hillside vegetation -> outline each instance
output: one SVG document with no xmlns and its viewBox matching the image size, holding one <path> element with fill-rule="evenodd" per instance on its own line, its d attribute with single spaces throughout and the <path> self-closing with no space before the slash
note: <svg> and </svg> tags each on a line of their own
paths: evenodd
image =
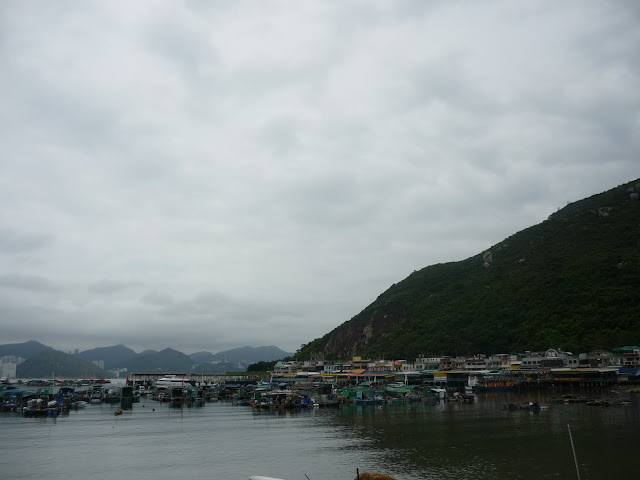
<svg viewBox="0 0 640 480">
<path fill-rule="evenodd" d="M 195 362 L 185 354 L 170 348 L 167 348 L 159 352 L 140 355 L 129 360 L 126 364 L 129 372 L 165 372 L 169 371 L 178 372 L 187 372 L 191 370 Z"/>
<path fill-rule="evenodd" d="M 98 378 L 105 377 L 105 371 L 93 364 L 57 350 L 45 350 L 32 356 L 27 360 L 17 366 L 17 377 L 22 378 L 44 378 L 52 376 L 72 378 L 91 377 Z"/>
<path fill-rule="evenodd" d="M 214 354 L 209 352 L 198 352 L 189 354 L 189 357 L 197 363 L 218 361 L 236 363 L 241 364 L 245 366 L 258 361 L 269 361 L 282 359 L 293 354 L 284 351 L 276 346 L 264 346 L 256 347 L 246 346 L 219 352 Z"/>
<path fill-rule="evenodd" d="M 7 356 L 15 356 L 24 358 L 28 358 L 36 354 L 46 350 L 53 350 L 52 347 L 47 346 L 39 342 L 31 340 L 26 342 L 14 344 L 8 344 L 0 345 L 0 357 Z"/>
<path fill-rule="evenodd" d="M 127 361 L 137 356 L 135 351 L 121 344 L 109 347 L 100 347 L 78 353 L 77 357 L 90 362 L 98 360 L 104 362 L 104 369 L 121 368 L 125 366 Z"/>
<path fill-rule="evenodd" d="M 611 190 L 571 204 L 553 214 L 545 222 L 519 232 L 467 260 L 429 266 L 413 273 L 387 290 L 361 312 L 323 337 L 310 342 L 298 352 L 298 359 L 320 351 L 327 358 L 348 358 L 353 355 L 394 357 L 411 359 L 420 354 L 460 354 L 514 352 L 546 349 L 551 347 L 580 352 L 640 342 L 640 199 L 640 181 L 636 180 Z"/>
<path fill-rule="evenodd" d="M 78 373 L 87 371 L 86 362 L 102 361 L 106 370 L 125 367 L 129 372 L 182 372 L 205 373 L 220 373 L 245 371 L 250 364 L 257 362 L 284 358 L 291 355 L 275 346 L 242 347 L 216 353 L 206 352 L 198 352 L 188 355 L 170 348 L 160 351 L 146 350 L 138 354 L 130 348 L 120 344 L 115 346 L 94 348 L 72 355 L 60 356 L 61 352 L 47 356 L 41 356 L 19 368 L 18 372 L 31 377 L 46 377 L 51 375 L 52 370 L 58 372 L 75 370 L 65 368 L 69 365 L 76 365 Z M 30 358 L 44 351 L 55 351 L 51 347 L 33 340 L 22 343 L 0 345 L 0 357 L 11 356 Z M 104 375 L 104 371 L 91 369 L 90 375 Z M 82 376 L 86 373 L 79 373 L 71 376 Z M 64 368 L 59 367 L 64 358 Z M 71 360 L 83 360 L 80 364 Z"/>
</svg>

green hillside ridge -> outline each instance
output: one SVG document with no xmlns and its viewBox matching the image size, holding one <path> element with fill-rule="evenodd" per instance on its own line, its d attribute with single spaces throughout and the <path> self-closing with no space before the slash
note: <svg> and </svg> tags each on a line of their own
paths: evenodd
<svg viewBox="0 0 640 480">
<path fill-rule="evenodd" d="M 215 357 L 213 353 L 206 351 L 198 351 L 200 352 L 195 352 L 187 355 L 193 360 L 193 361 L 197 363 L 210 362 L 215 360 Z"/>
<path fill-rule="evenodd" d="M 195 363 L 193 360 L 183 353 L 169 348 L 167 348 L 159 352 L 143 355 L 139 355 L 129 360 L 126 364 L 129 372 L 151 372 L 174 371 L 185 372 L 190 371 Z"/>
<path fill-rule="evenodd" d="M 194 364 L 191 370 L 192 373 L 219 373 L 234 372 L 243 371 L 246 369 L 243 367 L 239 367 L 237 363 L 227 362 L 222 361 L 217 363 L 203 362 Z"/>
<path fill-rule="evenodd" d="M 204 373 L 217 373 L 245 371 L 248 365 L 260 361 L 284 358 L 291 355 L 275 346 L 241 347 L 217 353 L 205 352 L 198 352 L 188 355 L 173 349 L 168 348 L 160 352 L 153 350 L 146 350 L 138 354 L 130 348 L 122 344 L 106 347 L 100 347 L 76 353 L 73 358 L 89 362 L 96 361 L 104 361 L 104 369 L 125 368 L 131 372 L 183 372 Z M 33 340 L 22 343 L 0 345 L 0 356 L 17 356 L 25 359 L 43 351 L 55 351 L 51 347 Z M 43 360 L 38 367 L 40 375 L 29 376 L 50 376 L 52 370 L 59 370 L 55 365 L 49 365 Z M 105 375 L 101 370 L 100 376 Z"/>
<path fill-rule="evenodd" d="M 31 340 L 23 343 L 8 344 L 0 345 L 0 357 L 7 356 L 15 356 L 27 359 L 32 356 L 43 351 L 49 350 L 53 350 L 53 348 L 36 341 Z"/>
<path fill-rule="evenodd" d="M 286 352 L 275 346 L 264 346 L 254 347 L 248 346 L 240 347 L 212 354 L 206 355 L 209 352 L 199 352 L 189 355 L 194 361 L 200 362 L 223 361 L 245 364 L 245 366 L 258 361 L 269 361 L 281 359 L 291 355 L 291 353 Z"/>
<path fill-rule="evenodd" d="M 105 377 L 105 371 L 91 363 L 77 358 L 77 357 L 55 350 L 46 350 L 36 354 L 17 366 L 17 377 L 22 378 L 47 378 L 52 376 L 59 377 L 74 378 L 91 377 L 98 378 Z"/>
<path fill-rule="evenodd" d="M 125 366 L 127 361 L 137 356 L 137 353 L 133 350 L 121 344 L 109 347 L 100 347 L 80 352 L 77 356 L 79 358 L 90 362 L 96 360 L 104 362 L 104 368 L 108 370 L 114 368 L 121 368 Z"/>
<path fill-rule="evenodd" d="M 270 361 L 282 359 L 293 354 L 286 352 L 275 346 L 269 346 L 251 347 L 249 346 L 241 347 L 219 352 L 215 354 L 208 352 L 196 352 L 188 355 L 192 360 L 198 364 L 193 366 L 193 371 L 197 373 L 216 373 L 234 371 L 234 372 L 245 371 L 249 365 L 262 361 Z"/>
<path fill-rule="evenodd" d="M 297 358 L 308 358 L 313 352 L 321 352 L 327 358 L 349 358 L 354 355 L 412 359 L 420 354 L 459 354 L 517 352 L 555 347 L 574 352 L 584 352 L 640 342 L 640 202 L 640 179 L 568 205 L 550 216 L 546 221 L 517 233 L 466 260 L 429 266 L 413 273 L 399 283 L 393 285 L 360 313 L 321 338 L 314 340 L 299 350 Z"/>
</svg>

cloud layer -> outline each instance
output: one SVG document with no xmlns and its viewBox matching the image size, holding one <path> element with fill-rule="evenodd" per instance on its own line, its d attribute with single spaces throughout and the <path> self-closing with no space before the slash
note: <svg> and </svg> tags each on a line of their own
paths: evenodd
<svg viewBox="0 0 640 480">
<path fill-rule="evenodd" d="M 463 259 L 519 230 L 543 220 L 559 207 L 637 177 L 640 148 L 640 11 L 634 2 L 451 2 L 200 2 L 6 2 L 0 5 L 0 137 L 0 343 L 35 339 L 66 350 L 123 343 L 136 349 L 172 347 L 188 351 L 216 351 L 243 345 L 277 345 L 291 351 L 354 316 L 391 284 L 425 265 Z"/>
</svg>

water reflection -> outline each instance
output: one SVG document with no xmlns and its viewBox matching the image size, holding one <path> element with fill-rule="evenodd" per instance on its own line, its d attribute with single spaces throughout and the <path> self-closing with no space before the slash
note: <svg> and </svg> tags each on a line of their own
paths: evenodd
<svg viewBox="0 0 640 480">
<path fill-rule="evenodd" d="M 481 479 L 486 478 L 538 479 L 543 478 L 575 478 L 576 474 L 566 424 L 571 424 L 583 478 L 598 478 L 614 474 L 627 475 L 632 473 L 632 460 L 634 456 L 634 443 L 629 441 L 638 433 L 640 409 L 636 398 L 630 406 L 605 408 L 588 406 L 584 404 L 556 404 L 543 411 L 509 410 L 504 408 L 505 403 L 546 402 L 545 395 L 493 395 L 479 396 L 475 404 L 453 403 L 430 405 L 419 403 L 405 405 L 365 407 L 355 406 L 343 408 L 338 415 L 323 415 L 322 420 L 353 441 L 359 449 L 373 451 L 380 457 L 375 466 L 387 472 L 395 472 L 403 478 Z M 622 439 L 626 439 L 626 445 L 620 445 Z"/>
<path fill-rule="evenodd" d="M 172 477 L 235 479 L 259 474 L 295 480 L 338 480 L 355 478 L 356 469 L 383 472 L 402 480 L 435 479 L 448 480 L 576 478 L 567 428 L 570 424 L 583 479 L 634 477 L 637 435 L 640 427 L 640 408 L 637 395 L 629 406 L 604 408 L 578 404 L 551 404 L 546 411 L 506 410 L 504 404 L 534 401 L 545 403 L 549 399 L 540 393 L 525 395 L 480 395 L 474 404 L 460 403 L 432 404 L 423 403 L 298 410 L 258 410 L 222 402 L 198 408 L 176 409 L 150 400 L 117 417 L 109 406 L 95 405 L 56 419 L 27 419 L 16 414 L 0 415 L 2 469 L 7 478 L 34 478 L 47 471 L 47 478 L 84 479 L 88 473 L 97 478 L 118 479 L 134 471 L 159 480 Z"/>
</svg>

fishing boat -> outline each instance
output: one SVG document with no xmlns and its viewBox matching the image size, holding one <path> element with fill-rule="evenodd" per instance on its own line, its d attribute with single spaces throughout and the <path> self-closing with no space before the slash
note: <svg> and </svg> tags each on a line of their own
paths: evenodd
<svg viewBox="0 0 640 480">
<path fill-rule="evenodd" d="M 23 408 L 22 412 L 25 417 L 56 417 L 61 411 L 61 407 L 56 400 L 46 402 L 40 398 L 28 400 L 27 404 Z"/>
<path fill-rule="evenodd" d="M 120 388 L 120 402 L 121 408 L 125 409 L 129 409 L 133 408 L 133 403 L 139 403 L 140 397 L 135 395 L 134 391 L 134 387 L 127 385 Z"/>
<path fill-rule="evenodd" d="M 384 398 L 376 395 L 377 396 L 369 397 L 359 397 L 355 398 L 355 401 L 356 405 L 377 405 L 382 404 L 386 401 L 385 400 Z"/>
</svg>

